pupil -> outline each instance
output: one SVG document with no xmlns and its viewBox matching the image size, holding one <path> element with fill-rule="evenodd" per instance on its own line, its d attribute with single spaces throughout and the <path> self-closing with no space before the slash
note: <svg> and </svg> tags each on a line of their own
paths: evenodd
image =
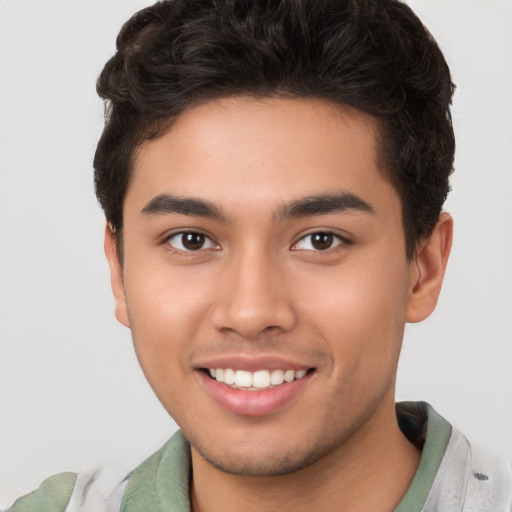
<svg viewBox="0 0 512 512">
<path fill-rule="evenodd" d="M 196 250 L 200 249 L 204 244 L 205 239 L 205 235 L 198 233 L 187 233 L 183 235 L 182 242 L 183 246 L 189 250 Z"/>
<path fill-rule="evenodd" d="M 317 233 L 312 236 L 312 244 L 316 250 L 325 250 L 330 248 L 333 242 L 333 235 L 329 233 Z"/>
</svg>

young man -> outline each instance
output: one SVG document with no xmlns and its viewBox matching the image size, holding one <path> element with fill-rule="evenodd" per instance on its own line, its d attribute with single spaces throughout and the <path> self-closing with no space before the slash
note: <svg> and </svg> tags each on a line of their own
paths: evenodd
<svg viewBox="0 0 512 512">
<path fill-rule="evenodd" d="M 97 86 L 108 105 L 107 122 L 94 159 L 97 195 L 106 215 L 105 249 L 110 266 L 118 320 L 131 329 L 137 355 L 151 387 L 181 429 L 166 445 L 111 489 L 105 489 L 101 474 L 62 474 L 48 479 L 39 490 L 15 503 L 11 510 L 217 511 L 264 510 L 511 511 L 511 473 L 508 465 L 470 446 L 468 440 L 425 403 L 394 404 L 395 377 L 405 323 L 423 321 L 435 308 L 451 246 L 452 219 L 442 211 L 453 161 L 454 143 L 449 110 L 453 87 L 448 69 L 437 45 L 408 7 L 394 0 L 315 0 L 247 1 L 180 0 L 160 3 L 135 15 L 119 34 L 117 54 L 107 63 Z"/>
</svg>

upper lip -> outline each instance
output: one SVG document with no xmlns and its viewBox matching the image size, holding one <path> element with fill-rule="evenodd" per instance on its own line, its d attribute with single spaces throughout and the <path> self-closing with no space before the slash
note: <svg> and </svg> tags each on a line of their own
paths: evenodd
<svg viewBox="0 0 512 512">
<path fill-rule="evenodd" d="M 308 369 L 313 367 L 310 363 L 287 357 L 270 355 L 261 355 L 227 354 L 229 355 L 215 356 L 202 359 L 200 358 L 193 362 L 193 367 L 198 369 L 217 368 L 230 368 L 236 370 L 243 370 L 253 372 L 260 370 L 295 370 Z"/>
</svg>

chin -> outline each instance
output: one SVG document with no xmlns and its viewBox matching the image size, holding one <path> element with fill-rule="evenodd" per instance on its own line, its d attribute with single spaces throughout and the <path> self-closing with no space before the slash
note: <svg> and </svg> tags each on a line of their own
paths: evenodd
<svg viewBox="0 0 512 512">
<path fill-rule="evenodd" d="M 211 465 L 225 473 L 240 476 L 263 477 L 288 475 L 299 471 L 313 464 L 324 457 L 331 451 L 332 447 L 327 446 L 309 445 L 277 450 L 270 447 L 266 449 L 256 446 L 251 449 L 226 450 L 222 453 L 215 453 L 211 450 L 205 449 L 191 443 L 193 451 Z"/>
</svg>

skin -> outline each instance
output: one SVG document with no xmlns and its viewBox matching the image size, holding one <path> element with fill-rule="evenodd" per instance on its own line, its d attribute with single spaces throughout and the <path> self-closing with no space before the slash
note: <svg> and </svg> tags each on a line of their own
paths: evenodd
<svg viewBox="0 0 512 512">
<path fill-rule="evenodd" d="M 395 377 L 405 323 L 421 321 L 434 311 L 451 245 L 452 221 L 444 212 L 429 239 L 419 241 L 416 257 L 410 262 L 406 257 L 400 198 L 378 165 L 375 122 L 365 114 L 316 99 L 257 99 L 238 97 L 209 102 L 185 111 L 161 138 L 145 143 L 136 154 L 134 173 L 124 202 L 123 267 L 118 261 L 113 233 L 106 228 L 105 247 L 111 270 L 117 320 L 131 329 L 137 357 L 152 388 L 191 443 L 193 472 L 191 499 L 193 511 L 240 510 L 393 510 L 407 489 L 419 461 L 419 454 L 398 430 L 394 409 Z M 237 414 L 222 407 L 205 388 L 203 363 L 232 358 L 238 360 L 279 361 L 311 369 L 303 385 L 285 404 L 265 415 Z M 283 215 L 287 205 L 308 198 L 342 193 L 362 200 L 370 209 L 351 208 L 314 214 Z M 163 194 L 206 201 L 215 208 L 216 216 L 166 211 L 148 212 L 148 205 Z M 183 230 L 206 234 L 204 245 L 195 251 L 181 246 Z M 311 243 L 313 233 L 333 233 L 332 245 L 319 249 Z"/>
</svg>

